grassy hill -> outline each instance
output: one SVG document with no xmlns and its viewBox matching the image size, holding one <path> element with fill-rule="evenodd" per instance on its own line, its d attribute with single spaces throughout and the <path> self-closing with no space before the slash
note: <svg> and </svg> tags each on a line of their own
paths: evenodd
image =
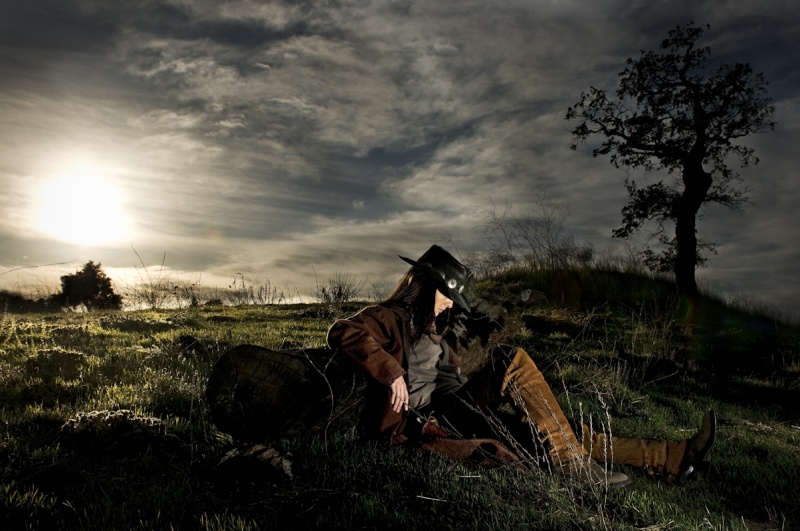
<svg viewBox="0 0 800 531">
<path fill-rule="evenodd" d="M 234 441 L 214 427 L 203 394 L 213 363 L 231 346 L 248 343 L 276 349 L 321 347 L 332 319 L 358 309 L 316 305 L 210 306 L 130 312 L 0 315 L 0 529 L 470 529 L 800 529 L 800 329 L 764 312 L 733 308 L 709 297 L 690 302 L 677 298 L 669 283 L 610 271 L 514 273 L 480 284 L 478 292 L 502 299 L 529 287 L 545 294 L 547 304 L 514 306 L 505 317 L 505 342 L 525 348 L 544 371 L 568 416 L 611 423 L 612 432 L 624 436 L 681 439 L 691 436 L 708 407 L 718 411 L 720 425 L 709 471 L 672 484 L 627 468 L 633 484 L 616 491 L 597 490 L 538 472 L 469 468 L 437 457 L 412 454 L 356 439 L 352 408 L 321 428 L 266 443 L 281 454 L 291 453 L 291 476 L 254 468 L 219 465 Z"/>
</svg>

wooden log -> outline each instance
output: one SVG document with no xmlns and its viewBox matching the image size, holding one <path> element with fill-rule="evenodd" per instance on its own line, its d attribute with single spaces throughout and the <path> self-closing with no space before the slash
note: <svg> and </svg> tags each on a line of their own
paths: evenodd
<svg viewBox="0 0 800 531">
<path fill-rule="evenodd" d="M 260 442 L 309 429 L 331 415 L 334 408 L 347 396 L 351 395 L 354 385 L 354 372 L 350 362 L 342 355 L 326 348 L 295 351 L 276 351 L 253 345 L 240 345 L 224 353 L 213 367 L 206 388 L 206 398 L 210 407 L 212 419 L 217 428 L 241 442 Z"/>
</svg>

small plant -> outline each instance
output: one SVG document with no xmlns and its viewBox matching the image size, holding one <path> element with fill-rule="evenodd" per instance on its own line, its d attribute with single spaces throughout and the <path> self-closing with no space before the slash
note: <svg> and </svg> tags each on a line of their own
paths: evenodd
<svg viewBox="0 0 800 531">
<path fill-rule="evenodd" d="M 157 309 L 167 307 L 170 300 L 174 297 L 171 276 L 165 268 L 166 254 L 165 252 L 159 269 L 151 275 L 150 269 L 145 264 L 138 252 L 133 249 L 141 265 L 141 271 L 137 266 L 135 268 L 139 277 L 139 281 L 136 285 L 127 287 L 126 294 L 127 300 L 136 307 Z"/>
<path fill-rule="evenodd" d="M 258 305 L 279 304 L 285 303 L 287 299 L 286 292 L 273 285 L 268 279 L 264 279 L 259 273 L 259 275 L 236 273 L 230 285 L 228 286 L 230 290 L 227 294 L 227 300 L 231 305 L 236 306 L 252 304 Z"/>
<path fill-rule="evenodd" d="M 53 524 L 52 516 L 59 506 L 57 498 L 42 492 L 33 486 L 25 487 L 12 483 L 0 486 L 0 525 L 7 529 L 12 528 L 20 522 L 27 522 L 26 529 L 33 529 Z"/>
<path fill-rule="evenodd" d="M 321 284 L 317 282 L 316 290 L 314 295 L 319 302 L 329 304 L 346 304 L 355 300 L 360 296 L 366 281 L 360 280 L 346 272 L 337 271 L 328 280 L 326 284 Z"/>
<path fill-rule="evenodd" d="M 495 205 L 480 212 L 484 218 L 483 231 L 486 237 L 484 252 L 469 258 L 480 277 L 519 267 L 523 267 L 530 270 L 547 269 L 554 270 L 587 266 L 592 262 L 594 252 L 591 247 L 578 244 L 572 235 L 567 232 L 566 221 L 570 213 L 568 206 L 549 201 L 540 195 L 534 208 L 529 212 L 518 215 L 511 215 L 511 206 L 507 205 L 502 213 L 498 213 Z"/>
<path fill-rule="evenodd" d="M 194 283 L 181 281 L 174 283 L 172 291 L 176 306 L 180 308 L 188 306 L 195 307 L 200 305 L 198 294 L 195 288 L 199 283 Z"/>
</svg>

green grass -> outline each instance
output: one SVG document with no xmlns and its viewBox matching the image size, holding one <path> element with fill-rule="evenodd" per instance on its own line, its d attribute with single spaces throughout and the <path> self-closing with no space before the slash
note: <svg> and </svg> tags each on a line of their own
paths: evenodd
<svg viewBox="0 0 800 531">
<path fill-rule="evenodd" d="M 293 477 L 282 480 L 245 471 L 233 475 L 217 465 L 234 442 L 214 427 L 204 397 L 205 383 L 216 359 L 230 347 L 245 343 L 287 349 L 322 346 L 332 319 L 357 309 L 310 305 L 210 307 L 130 312 L 0 315 L 0 529 L 523 529 L 790 529 L 800 527 L 800 330 L 761 311 L 754 314 L 707 297 L 688 306 L 662 281 L 600 272 L 547 273 L 534 278 L 517 273 L 495 281 L 492 287 L 510 292 L 526 286 L 546 292 L 551 306 L 523 309 L 505 341 L 526 348 L 546 375 L 568 415 L 598 422 L 612 418 L 612 431 L 621 436 L 681 439 L 692 435 L 706 409 L 714 407 L 721 422 L 709 472 L 674 484 L 629 468 L 632 485 L 609 493 L 542 473 L 468 468 L 436 456 L 411 453 L 355 439 L 350 416 L 325 431 L 266 442 L 293 455 Z M 129 410 L 136 422 L 106 433 L 61 429 L 83 412 Z"/>
</svg>

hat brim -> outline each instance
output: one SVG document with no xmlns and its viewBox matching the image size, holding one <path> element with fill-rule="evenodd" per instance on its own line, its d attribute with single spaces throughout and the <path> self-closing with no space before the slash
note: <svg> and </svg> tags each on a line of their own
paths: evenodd
<svg viewBox="0 0 800 531">
<path fill-rule="evenodd" d="M 435 283 L 438 290 L 468 312 L 472 311 L 469 303 L 459 291 L 449 288 L 440 273 L 430 266 L 423 264 L 409 258 L 397 255 L 402 259 L 427 275 Z"/>
</svg>

